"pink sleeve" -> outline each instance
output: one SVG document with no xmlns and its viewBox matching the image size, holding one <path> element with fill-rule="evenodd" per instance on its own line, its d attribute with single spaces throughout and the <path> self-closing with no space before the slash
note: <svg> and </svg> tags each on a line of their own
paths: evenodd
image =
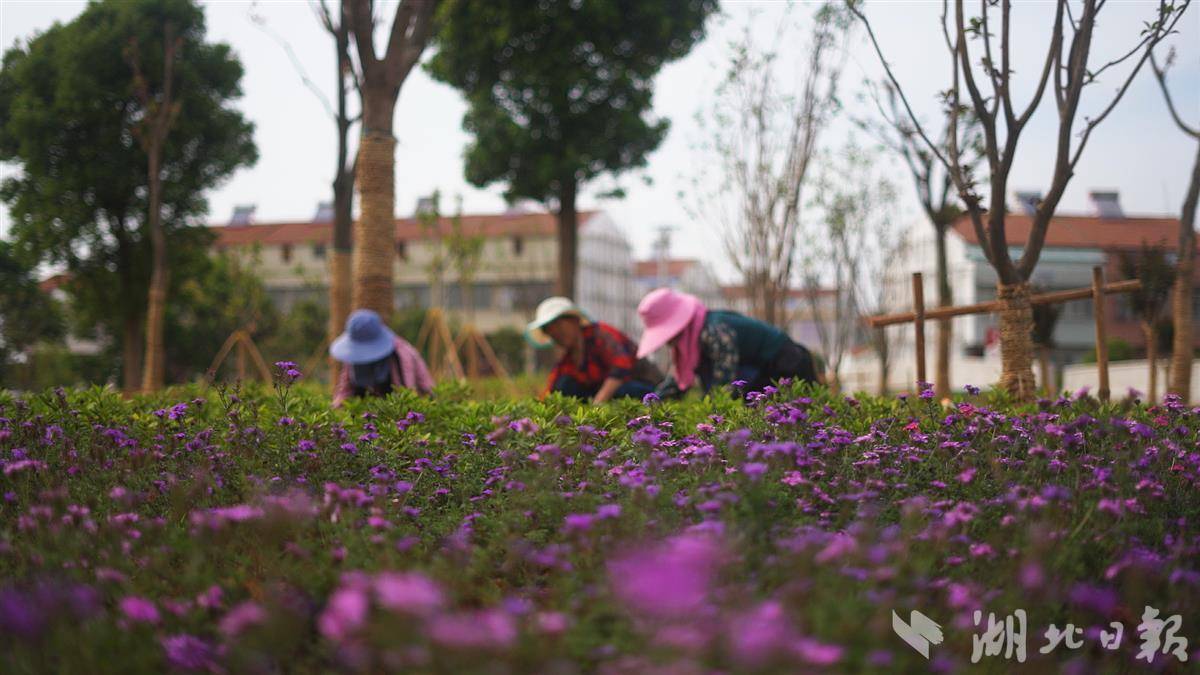
<svg viewBox="0 0 1200 675">
<path fill-rule="evenodd" d="M 341 407 L 342 403 L 352 395 L 352 388 L 350 383 L 349 372 L 348 368 L 343 365 L 338 365 L 339 371 L 333 395 L 332 404 L 334 408 Z"/>
<path fill-rule="evenodd" d="M 432 392 L 434 382 L 425 362 L 418 352 L 415 354 L 416 374 L 416 380 L 417 390 L 424 394 L 428 394 Z"/>
<path fill-rule="evenodd" d="M 426 395 L 432 391 L 434 383 L 430 373 L 419 351 L 407 341 L 397 337 L 396 342 L 396 351 L 400 357 L 402 368 L 401 376 L 404 380 L 401 385 Z"/>
</svg>

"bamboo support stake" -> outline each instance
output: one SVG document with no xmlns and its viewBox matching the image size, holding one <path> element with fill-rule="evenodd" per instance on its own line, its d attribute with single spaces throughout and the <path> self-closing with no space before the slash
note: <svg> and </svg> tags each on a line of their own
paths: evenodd
<svg viewBox="0 0 1200 675">
<path fill-rule="evenodd" d="M 1099 389 L 1098 394 L 1101 401 L 1108 401 L 1110 396 L 1108 361 L 1108 350 L 1105 321 L 1105 308 L 1104 275 L 1102 266 L 1093 266 L 1092 296 L 1093 300 L 1096 336 L 1096 346 L 1099 381 Z"/>
<path fill-rule="evenodd" d="M 215 381 L 218 370 L 231 350 L 238 342 L 238 337 L 241 330 L 235 330 L 226 340 L 218 352 L 206 374 L 209 383 Z"/>
<path fill-rule="evenodd" d="M 243 337 L 243 333 L 239 329 L 238 336 L 236 359 L 237 381 L 246 381 L 246 350 Z"/>
<path fill-rule="evenodd" d="M 926 375 L 925 334 L 924 330 L 925 316 L 925 311 L 923 293 L 923 273 L 917 272 L 912 274 L 913 306 L 915 337 L 915 350 L 918 386 L 922 383 L 927 381 Z"/>
<path fill-rule="evenodd" d="M 268 383 L 272 381 L 271 371 L 257 347 L 248 333 L 243 330 L 242 339 L 244 344 L 259 372 L 259 374 L 263 381 Z"/>
</svg>

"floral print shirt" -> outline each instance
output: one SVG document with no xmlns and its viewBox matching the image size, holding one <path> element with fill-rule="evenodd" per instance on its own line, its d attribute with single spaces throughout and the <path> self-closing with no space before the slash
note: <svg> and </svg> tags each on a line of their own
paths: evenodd
<svg viewBox="0 0 1200 675">
<path fill-rule="evenodd" d="M 698 374 L 705 392 L 714 387 L 731 383 L 736 379 L 741 359 L 737 345 L 737 336 L 735 330 L 727 324 L 720 322 L 706 322 L 699 335 L 701 354 Z M 677 396 L 680 392 L 674 376 L 667 377 L 656 389 L 656 393 L 662 398 Z"/>
</svg>

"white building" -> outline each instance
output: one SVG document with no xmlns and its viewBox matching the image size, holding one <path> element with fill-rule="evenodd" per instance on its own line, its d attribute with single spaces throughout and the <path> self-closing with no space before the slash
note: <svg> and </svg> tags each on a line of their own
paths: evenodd
<svg viewBox="0 0 1200 675">
<path fill-rule="evenodd" d="M 483 238 L 482 254 L 470 280 L 469 303 L 453 265 L 447 265 L 441 279 L 445 308 L 452 313 L 465 314 L 470 305 L 476 327 L 488 333 L 504 326 L 522 330 L 539 302 L 555 292 L 558 251 L 555 215 L 514 209 L 501 214 L 465 215 L 459 219 L 461 235 Z M 318 210 L 319 218 L 306 222 L 245 223 L 211 227 L 216 237 L 215 247 L 243 258 L 260 276 L 273 300 L 285 310 L 303 298 L 326 303 L 328 290 L 328 252 L 332 243 L 332 227 L 327 210 Z M 597 211 L 579 212 L 579 242 L 576 286 L 579 304 L 595 317 L 630 331 L 637 326 L 632 247 L 621 229 L 608 214 Z M 394 275 L 397 308 L 428 308 L 432 301 L 432 264 L 443 241 L 455 231 L 451 217 L 442 217 L 434 227 L 427 227 L 414 217 L 396 220 Z"/>
</svg>

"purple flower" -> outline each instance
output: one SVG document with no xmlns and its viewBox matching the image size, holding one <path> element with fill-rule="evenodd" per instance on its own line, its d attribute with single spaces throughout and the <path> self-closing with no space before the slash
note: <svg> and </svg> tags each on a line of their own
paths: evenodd
<svg viewBox="0 0 1200 675">
<path fill-rule="evenodd" d="M 512 647 L 517 637 L 517 627 L 512 617 L 500 610 L 491 609 L 472 612 L 465 612 L 439 615 L 433 618 L 428 627 L 429 638 L 440 646 L 456 649 L 502 650 Z"/>
<path fill-rule="evenodd" d="M 359 586 L 343 586 L 333 593 L 318 620 L 319 631 L 327 638 L 336 642 L 344 641 L 365 624 L 369 607 L 366 590 Z"/>
<path fill-rule="evenodd" d="M 744 464 L 741 471 L 753 481 L 759 480 L 766 472 L 768 468 L 766 463 L 752 462 Z"/>
<path fill-rule="evenodd" d="M 648 406 L 661 401 L 661 399 L 656 393 L 651 392 L 644 395 L 642 399 L 643 405 Z"/>
<path fill-rule="evenodd" d="M 1119 598 L 1116 592 L 1109 588 L 1081 583 L 1076 585 L 1070 590 L 1069 597 L 1071 603 L 1078 606 L 1092 611 L 1102 618 L 1111 618 L 1119 603 Z"/>
<path fill-rule="evenodd" d="M 544 634 L 556 635 L 565 632 L 569 624 L 568 617 L 560 612 L 541 612 L 536 615 L 536 622 L 539 631 Z"/>
<path fill-rule="evenodd" d="M 6 589 L 0 592 L 0 629 L 3 629 L 3 634 L 12 634 L 28 639 L 32 639 L 38 636 L 44 628 L 48 617 L 48 609 L 26 594 L 14 589 Z"/>
<path fill-rule="evenodd" d="M 597 509 L 596 516 L 599 519 L 609 519 L 618 518 L 622 511 L 621 505 L 617 504 L 604 504 Z"/>
<path fill-rule="evenodd" d="M 207 642 L 194 636 L 186 634 L 178 634 L 161 638 L 160 642 L 168 662 L 173 667 L 185 670 L 210 670 L 216 668 L 216 653 L 213 647 Z"/>
<path fill-rule="evenodd" d="M 431 615 L 443 606 L 444 602 L 442 591 L 434 581 L 419 573 L 382 572 L 375 577 L 372 583 L 378 605 L 389 610 L 419 616 Z"/>
<path fill-rule="evenodd" d="M 686 615 L 698 609 L 705 601 L 721 557 L 720 547 L 712 538 L 687 534 L 676 536 L 663 542 L 617 558 L 608 564 L 610 581 L 616 596 L 635 612 L 654 617 L 676 617 Z"/>
<path fill-rule="evenodd" d="M 219 624 L 219 631 L 228 638 L 235 638 L 251 626 L 259 624 L 265 621 L 267 617 L 266 611 L 258 604 L 252 601 L 246 601 L 234 607 L 222 618 Z"/>
<path fill-rule="evenodd" d="M 564 519 L 563 531 L 568 533 L 575 532 L 585 532 L 590 529 L 596 519 L 595 515 L 588 513 L 576 513 L 574 514 L 568 514 Z"/>
<path fill-rule="evenodd" d="M 782 605 L 777 600 L 769 600 L 761 603 L 751 610 L 735 617 L 730 623 L 727 631 L 733 656 L 738 663 L 750 669 L 759 669 L 776 658 L 798 639 Z"/>
<path fill-rule="evenodd" d="M 148 599 L 137 596 L 128 596 L 119 601 L 119 607 L 123 615 L 132 622 L 139 623 L 157 624 L 160 618 L 160 615 L 154 602 Z"/>
<path fill-rule="evenodd" d="M 820 666 L 830 666 L 840 661 L 844 652 L 843 648 L 836 645 L 826 644 L 813 639 L 803 638 L 794 645 L 796 655 L 802 660 L 811 665 Z"/>
<path fill-rule="evenodd" d="M 274 363 L 275 367 L 280 371 L 280 380 L 286 384 L 291 384 L 302 377 L 302 373 L 300 372 L 296 363 L 289 361 L 279 361 Z"/>
</svg>

